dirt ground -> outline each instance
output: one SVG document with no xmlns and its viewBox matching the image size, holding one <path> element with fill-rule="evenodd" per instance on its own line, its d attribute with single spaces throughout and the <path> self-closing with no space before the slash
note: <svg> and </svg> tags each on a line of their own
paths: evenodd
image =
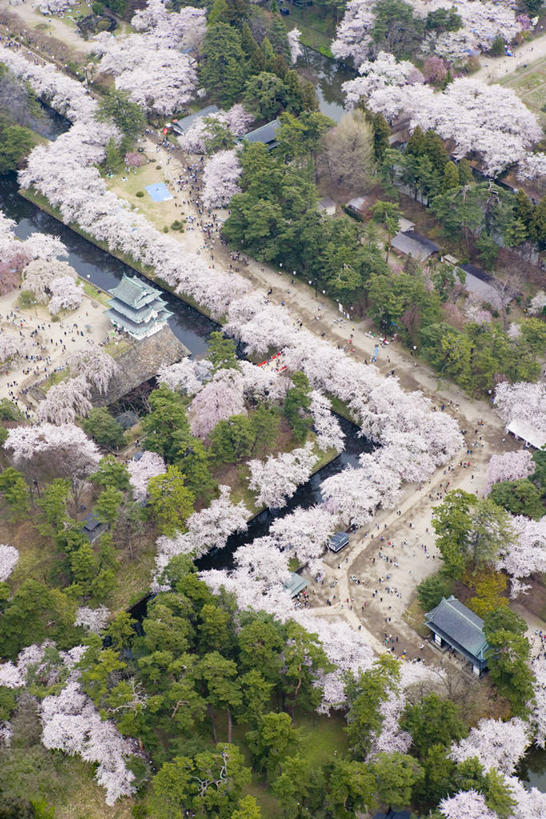
<svg viewBox="0 0 546 819">
<path fill-rule="evenodd" d="M 537 61 L 546 56 L 546 33 L 541 35 L 517 47 L 514 51 L 512 57 L 504 56 L 496 58 L 482 55 L 481 60 L 482 67 L 475 73 L 471 76 L 486 82 L 493 82 L 506 77 L 521 67 L 525 66 Z"/>
<path fill-rule="evenodd" d="M 0 0 L 0 5 L 8 9 L 11 13 L 16 15 L 30 32 L 36 29 L 72 47 L 83 55 L 92 52 L 94 45 L 92 39 L 85 41 L 80 35 L 73 20 L 78 7 L 61 16 L 45 15 L 38 10 L 30 0 L 23 0 L 22 5 L 14 6 L 6 0 Z M 82 13 L 89 13 L 91 5 L 83 2 L 79 4 Z"/>
<path fill-rule="evenodd" d="M 85 295 L 79 308 L 75 311 L 62 313 L 59 321 L 55 322 L 44 305 L 23 309 L 17 308 L 16 302 L 21 290 L 17 289 L 0 298 L 0 332 L 24 338 L 31 356 L 35 356 L 34 361 L 23 358 L 14 360 L 0 370 L 0 398 L 9 398 L 15 401 L 22 410 L 29 413 L 29 417 L 34 418 L 34 402 L 23 391 L 36 382 L 45 379 L 57 370 L 65 366 L 68 358 L 72 353 L 93 347 L 113 335 L 112 326 L 105 314 L 105 306 Z"/>
</svg>

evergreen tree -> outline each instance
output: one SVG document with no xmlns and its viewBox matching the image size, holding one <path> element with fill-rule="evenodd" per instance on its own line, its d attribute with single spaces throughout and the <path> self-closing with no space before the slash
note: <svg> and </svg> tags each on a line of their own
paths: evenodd
<svg viewBox="0 0 546 819">
<path fill-rule="evenodd" d="M 450 161 L 445 164 L 442 185 L 443 192 L 452 188 L 458 187 L 459 183 L 459 175 L 457 167 L 454 162 Z"/>
<path fill-rule="evenodd" d="M 224 22 L 209 26 L 202 45 L 203 63 L 200 70 L 201 81 L 211 94 L 226 106 L 232 105 L 240 97 L 245 81 L 245 63 L 244 54 L 241 44 L 241 38 L 237 30 Z"/>
</svg>

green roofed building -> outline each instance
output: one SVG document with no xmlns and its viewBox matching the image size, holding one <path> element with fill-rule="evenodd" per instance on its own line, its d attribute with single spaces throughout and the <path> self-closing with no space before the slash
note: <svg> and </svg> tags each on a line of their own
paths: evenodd
<svg viewBox="0 0 546 819">
<path fill-rule="evenodd" d="M 296 597 L 301 591 L 306 588 L 308 584 L 306 580 L 296 573 L 292 572 L 291 571 L 289 579 L 284 585 L 284 589 L 289 592 L 292 598 Z"/>
<path fill-rule="evenodd" d="M 434 642 L 441 647 L 448 646 L 468 660 L 472 665 L 474 674 L 478 676 L 487 668 L 486 653 L 489 647 L 483 632 L 483 620 L 452 595 L 448 599 L 443 598 L 436 607 L 425 615 L 425 622 L 434 635 Z"/>
<path fill-rule="evenodd" d="M 108 291 L 112 298 L 109 303 L 109 309 L 107 313 L 115 326 L 137 339 L 141 339 L 152 335 L 161 329 L 173 314 L 166 307 L 166 303 L 159 290 L 136 277 L 131 277 L 124 275 L 120 283 Z"/>
</svg>

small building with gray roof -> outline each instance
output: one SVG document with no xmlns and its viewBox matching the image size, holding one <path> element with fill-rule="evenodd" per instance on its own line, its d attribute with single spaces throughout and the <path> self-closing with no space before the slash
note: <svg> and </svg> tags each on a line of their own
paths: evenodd
<svg viewBox="0 0 546 819">
<path fill-rule="evenodd" d="M 474 674 L 478 676 L 487 668 L 486 653 L 489 647 L 483 632 L 484 621 L 477 615 L 452 595 L 448 598 L 443 598 L 436 607 L 425 615 L 425 622 L 434 635 L 434 642 L 440 647 L 448 646 L 471 663 Z"/>
<path fill-rule="evenodd" d="M 253 143 L 259 142 L 265 144 L 268 150 L 270 150 L 277 146 L 277 132 L 281 126 L 280 120 L 276 119 L 259 127 L 253 130 L 244 135 L 241 139 Z"/>
<path fill-rule="evenodd" d="M 420 262 L 423 262 L 432 255 L 439 253 L 440 248 L 436 243 L 412 229 L 405 231 L 400 231 L 393 239 L 391 243 L 393 248 L 404 255 L 410 256 Z"/>
</svg>

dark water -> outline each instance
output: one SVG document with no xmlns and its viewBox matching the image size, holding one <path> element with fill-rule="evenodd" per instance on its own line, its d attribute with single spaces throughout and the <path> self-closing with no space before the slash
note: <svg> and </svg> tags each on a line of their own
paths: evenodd
<svg viewBox="0 0 546 819">
<path fill-rule="evenodd" d="M 94 245 L 17 194 L 17 184 L 15 175 L 0 176 L 0 208 L 6 216 L 17 221 L 16 233 L 21 239 L 36 231 L 52 234 L 61 238 L 69 252 L 68 263 L 84 278 L 104 289 L 112 288 L 120 281 L 124 273 L 142 278 L 139 274 L 125 264 Z M 168 321 L 172 331 L 195 356 L 207 351 L 207 337 L 217 326 L 193 308 L 168 293 L 163 293 L 174 316 Z"/>
<path fill-rule="evenodd" d="M 358 76 L 354 70 L 303 45 L 303 54 L 298 60 L 297 66 L 302 72 L 313 84 L 317 93 L 320 111 L 338 123 L 344 112 L 344 96 L 341 87 L 344 82 Z"/>
<path fill-rule="evenodd" d="M 535 787 L 542 792 L 546 792 L 546 749 L 541 749 L 534 746 L 525 756 L 516 774 L 525 782 L 531 786 Z"/>
<path fill-rule="evenodd" d="M 65 118 L 45 103 L 38 99 L 42 111 L 42 115 L 35 127 L 38 133 L 50 140 L 54 141 L 58 136 L 67 131 L 71 123 Z"/>
</svg>

